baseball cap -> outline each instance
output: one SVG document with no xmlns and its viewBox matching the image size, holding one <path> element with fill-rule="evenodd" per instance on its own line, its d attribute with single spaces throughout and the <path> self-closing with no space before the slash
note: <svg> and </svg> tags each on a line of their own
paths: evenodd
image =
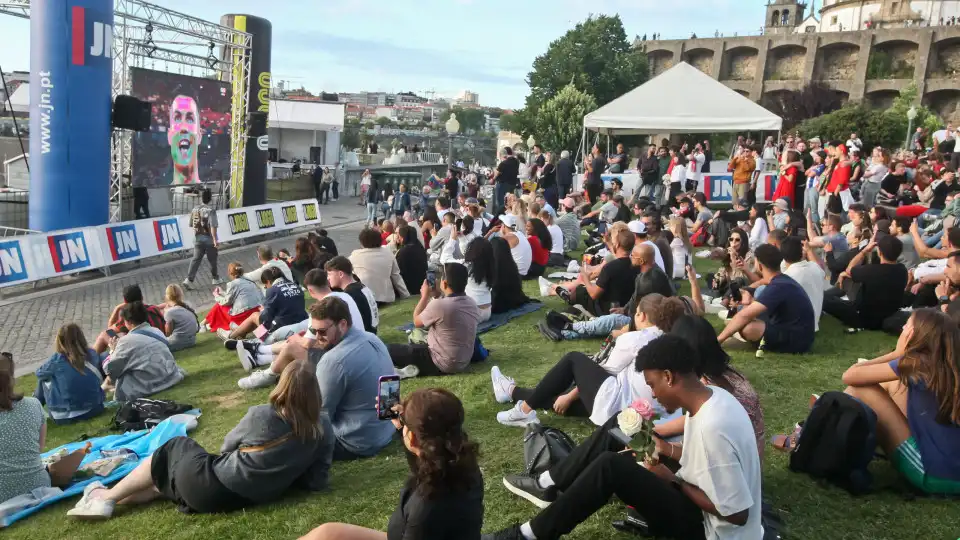
<svg viewBox="0 0 960 540">
<path fill-rule="evenodd" d="M 774 205 L 778 208 L 782 210 L 789 210 L 789 204 L 786 199 L 780 198 L 775 201 Z"/>
<path fill-rule="evenodd" d="M 479 200 L 473 197 L 470 197 L 465 200 L 466 204 L 471 205 L 475 205 L 479 204 Z"/>
<path fill-rule="evenodd" d="M 567 197 L 561 200 L 560 199 L 560 204 L 569 209 L 569 208 L 573 208 L 575 207 L 575 203 L 574 199 L 570 197 Z"/>
<path fill-rule="evenodd" d="M 643 235 L 647 233 L 646 224 L 639 220 L 635 220 L 628 223 L 628 230 L 635 234 Z"/>
<path fill-rule="evenodd" d="M 608 197 L 612 197 L 614 193 L 613 190 L 608 188 L 609 189 L 604 189 L 602 192 L 603 195 L 607 195 Z"/>
<path fill-rule="evenodd" d="M 501 217 L 501 221 L 503 225 L 511 229 L 516 229 L 517 223 L 517 217 L 510 214 L 506 214 Z"/>
</svg>

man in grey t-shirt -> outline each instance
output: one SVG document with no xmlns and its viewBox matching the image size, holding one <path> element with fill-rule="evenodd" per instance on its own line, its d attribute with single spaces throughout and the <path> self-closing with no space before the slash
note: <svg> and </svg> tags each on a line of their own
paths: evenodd
<svg viewBox="0 0 960 540">
<path fill-rule="evenodd" d="M 212 201 L 212 192 L 208 189 L 204 189 L 201 193 L 201 204 L 195 207 L 190 213 L 190 225 L 194 231 L 194 256 L 190 264 L 187 278 L 183 281 L 183 285 L 188 288 L 192 287 L 201 263 L 205 255 L 210 265 L 213 285 L 219 285 L 224 282 L 219 276 L 217 266 L 218 246 L 217 233 L 218 223 L 216 210 L 208 204 Z"/>
</svg>

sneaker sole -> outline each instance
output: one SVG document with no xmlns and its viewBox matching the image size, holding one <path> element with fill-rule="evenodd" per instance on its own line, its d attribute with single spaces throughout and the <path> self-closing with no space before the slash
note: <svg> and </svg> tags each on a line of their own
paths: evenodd
<svg viewBox="0 0 960 540">
<path fill-rule="evenodd" d="M 491 382 L 494 389 L 495 399 L 497 403 L 506 404 L 510 403 L 512 401 L 509 395 L 504 397 L 499 396 L 496 390 L 496 384 L 493 382 L 494 376 L 493 368 L 497 370 L 496 372 L 500 377 L 504 377 L 502 373 L 496 366 L 491 369 Z"/>
<path fill-rule="evenodd" d="M 551 504 L 551 502 L 545 501 L 537 497 L 514 486 L 508 482 L 505 477 L 502 482 L 505 488 L 512 493 L 524 499 L 542 509 L 548 508 Z"/>
<path fill-rule="evenodd" d="M 503 421 L 498 418 L 497 421 L 502 425 L 510 427 L 517 427 L 524 428 L 530 424 L 539 423 L 539 418 L 530 421 L 520 420 L 507 421 Z"/>
<path fill-rule="evenodd" d="M 253 370 L 254 366 L 252 357 L 249 352 L 243 347 L 242 343 L 238 342 L 236 349 L 236 353 L 241 364 L 244 370 L 249 373 Z"/>
</svg>

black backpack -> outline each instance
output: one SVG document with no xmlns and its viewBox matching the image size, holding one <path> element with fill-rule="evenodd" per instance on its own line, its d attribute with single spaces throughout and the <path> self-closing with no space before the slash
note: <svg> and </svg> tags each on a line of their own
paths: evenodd
<svg viewBox="0 0 960 540">
<path fill-rule="evenodd" d="M 536 423 L 527 424 L 524 436 L 524 457 L 526 465 L 526 473 L 532 475 L 539 475 L 567 457 L 575 447 L 574 441 L 563 431 Z"/>
<path fill-rule="evenodd" d="M 823 479 L 856 495 L 869 493 L 873 477 L 867 469 L 877 447 L 876 428 L 877 418 L 874 411 L 858 400 L 841 392 L 832 391 L 826 393 L 817 400 L 805 422 L 797 444 L 790 456 L 789 466 L 792 471 L 806 473 L 815 478 Z"/>
<path fill-rule="evenodd" d="M 167 400 L 156 400 L 145 398 L 139 398 L 134 400 L 123 402 L 117 411 L 112 423 L 113 429 L 126 432 L 153 428 L 167 418 L 194 409 L 192 405 L 182 404 Z"/>
</svg>

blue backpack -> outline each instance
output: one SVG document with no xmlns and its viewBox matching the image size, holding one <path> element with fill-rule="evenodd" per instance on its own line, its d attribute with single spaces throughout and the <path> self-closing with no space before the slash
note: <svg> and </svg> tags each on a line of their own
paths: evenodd
<svg viewBox="0 0 960 540">
<path fill-rule="evenodd" d="M 815 478 L 823 479 L 846 490 L 855 496 L 870 492 L 873 477 L 867 468 L 874 455 L 877 445 L 876 428 L 877 420 L 876 413 L 860 401 L 841 392 L 832 391 L 824 394 L 816 401 L 805 422 L 796 446 L 790 456 L 789 466 L 792 471 L 806 473 Z"/>
</svg>

